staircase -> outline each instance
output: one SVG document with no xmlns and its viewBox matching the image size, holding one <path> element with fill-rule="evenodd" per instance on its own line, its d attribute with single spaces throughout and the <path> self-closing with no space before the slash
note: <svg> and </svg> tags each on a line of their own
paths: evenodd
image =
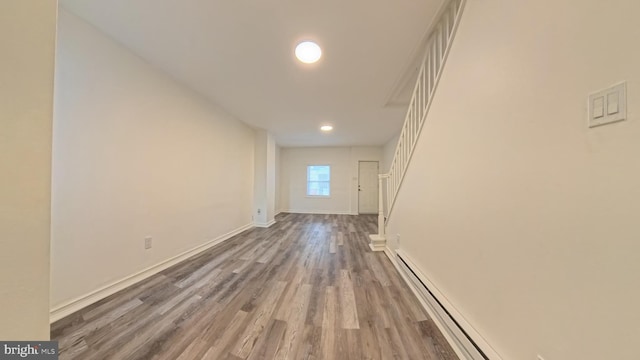
<svg viewBox="0 0 640 360">
<path fill-rule="evenodd" d="M 436 20 L 427 44 L 425 54 L 421 62 L 417 80 L 414 88 L 409 106 L 395 152 L 389 173 L 379 175 L 379 195 L 378 234 L 370 235 L 370 248 L 374 251 L 384 251 L 386 244 L 385 225 L 392 212 L 398 192 L 400 188 L 414 149 L 426 119 L 435 92 L 464 7 L 465 0 L 447 0 Z M 384 209 L 383 195 L 386 192 L 388 210 Z"/>
<path fill-rule="evenodd" d="M 387 247 L 385 228 L 391 215 L 409 163 L 425 122 L 463 10 L 466 0 L 446 0 L 440 15 L 438 16 L 426 46 L 426 52 L 420 64 L 418 76 L 390 169 L 387 174 L 379 174 L 379 199 L 378 234 L 370 235 L 370 248 L 374 251 L 384 251 L 421 304 L 461 360 L 501 360 L 497 354 L 453 306 L 431 281 L 422 273 L 417 265 L 410 260 L 410 256 L 399 249 L 394 251 Z M 383 198 L 386 191 L 388 207 L 385 212 Z"/>
</svg>

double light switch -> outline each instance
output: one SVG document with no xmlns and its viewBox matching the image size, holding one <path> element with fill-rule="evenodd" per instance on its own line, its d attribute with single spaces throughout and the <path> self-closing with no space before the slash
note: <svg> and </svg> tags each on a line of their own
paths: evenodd
<svg viewBox="0 0 640 360">
<path fill-rule="evenodd" d="M 589 127 L 593 127 L 619 121 L 626 120 L 626 82 L 624 82 L 602 91 L 589 95 Z"/>
</svg>

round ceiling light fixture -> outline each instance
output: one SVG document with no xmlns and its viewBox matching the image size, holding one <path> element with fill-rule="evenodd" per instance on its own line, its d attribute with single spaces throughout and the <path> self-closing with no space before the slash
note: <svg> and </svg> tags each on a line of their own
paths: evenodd
<svg viewBox="0 0 640 360">
<path fill-rule="evenodd" d="M 295 50 L 295 54 L 299 61 L 309 64 L 317 62 L 320 58 L 322 54 L 321 48 L 314 42 L 310 41 L 303 41 L 296 46 Z"/>
<path fill-rule="evenodd" d="M 329 125 L 324 125 L 320 127 L 321 130 L 325 132 L 329 132 L 329 131 L 333 130 L 333 126 Z"/>
</svg>

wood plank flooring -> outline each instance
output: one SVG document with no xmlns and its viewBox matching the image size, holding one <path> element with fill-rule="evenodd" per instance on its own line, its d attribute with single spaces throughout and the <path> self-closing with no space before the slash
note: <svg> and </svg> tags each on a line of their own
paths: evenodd
<svg viewBox="0 0 640 360">
<path fill-rule="evenodd" d="M 407 359 L 452 360 L 458 358 L 435 325 L 428 317 L 384 254 L 371 252 L 368 247 L 368 234 L 377 232 L 376 216 L 282 214 L 277 217 L 277 223 L 268 229 L 256 228 L 247 231 L 203 253 L 52 324 L 51 338 L 59 341 L 60 359 L 133 359 L 237 359 Z"/>
</svg>

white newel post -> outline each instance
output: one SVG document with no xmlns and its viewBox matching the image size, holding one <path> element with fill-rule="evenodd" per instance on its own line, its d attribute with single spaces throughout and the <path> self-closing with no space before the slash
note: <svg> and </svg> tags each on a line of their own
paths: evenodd
<svg viewBox="0 0 640 360">
<path fill-rule="evenodd" d="M 372 251 L 384 251 L 386 246 L 385 225 L 384 207 L 383 198 L 383 180 L 389 176 L 388 174 L 379 174 L 379 183 L 378 187 L 379 191 L 378 222 L 378 234 L 369 234 L 371 241 L 369 245 Z"/>
</svg>

